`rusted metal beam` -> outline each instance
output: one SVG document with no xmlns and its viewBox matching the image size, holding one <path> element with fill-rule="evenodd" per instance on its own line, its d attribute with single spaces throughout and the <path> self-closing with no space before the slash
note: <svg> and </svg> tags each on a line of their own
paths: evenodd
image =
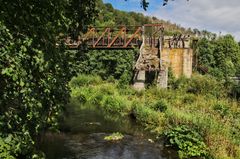
<svg viewBox="0 0 240 159">
<path fill-rule="evenodd" d="M 107 31 L 108 33 L 110 30 L 110 28 L 106 28 L 105 30 L 97 40 L 93 45 L 93 47 L 97 47 L 96 46 L 101 39 L 103 38 Z"/>
<path fill-rule="evenodd" d="M 123 47 L 126 48 L 135 37 L 136 35 L 142 31 L 141 27 L 138 27 L 138 28 L 135 32 L 125 44 Z"/>
<path fill-rule="evenodd" d="M 121 28 L 121 29 L 111 42 L 111 43 L 106 46 L 109 48 L 113 45 L 120 35 L 122 35 L 122 33 L 126 32 L 126 28 L 125 27 Z"/>
</svg>

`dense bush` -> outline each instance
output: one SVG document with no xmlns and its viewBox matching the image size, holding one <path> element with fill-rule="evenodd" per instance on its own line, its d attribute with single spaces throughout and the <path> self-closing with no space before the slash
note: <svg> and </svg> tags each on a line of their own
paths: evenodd
<svg viewBox="0 0 240 159">
<path fill-rule="evenodd" d="M 156 111 L 165 112 L 166 111 L 168 107 L 168 102 L 167 104 L 166 100 L 159 100 L 155 102 L 151 107 Z"/>
<path fill-rule="evenodd" d="M 193 75 L 191 79 L 190 79 L 187 87 L 187 91 L 191 93 L 207 95 L 206 94 L 212 95 L 216 97 L 222 97 L 227 95 L 227 92 L 224 86 L 223 82 L 216 79 L 214 77 L 205 75 L 206 76 L 200 75 Z"/>
<path fill-rule="evenodd" d="M 224 85 L 224 81 L 222 80 L 217 80 L 216 78 L 209 75 L 207 75 L 193 74 L 191 79 L 190 77 L 190 79 L 183 76 L 177 79 L 171 84 L 173 89 L 183 91 L 189 93 L 207 95 L 205 94 L 211 95 L 217 97 L 226 97 L 228 93 L 225 86 Z"/>
<path fill-rule="evenodd" d="M 184 126 L 179 126 L 172 128 L 164 133 L 166 137 L 167 143 L 165 143 L 169 146 L 172 146 L 178 149 L 179 157 L 181 158 L 185 158 L 187 159 L 193 157 L 207 157 L 208 153 L 207 147 L 203 141 L 203 139 L 200 134 L 198 134 L 195 130 L 183 125 Z"/>
<path fill-rule="evenodd" d="M 172 89 L 185 90 L 187 89 L 188 85 L 189 79 L 184 76 L 180 76 L 179 78 L 174 80 L 175 79 L 170 78 L 172 79 L 170 85 Z"/>
<path fill-rule="evenodd" d="M 93 74 L 101 76 L 102 79 L 106 80 L 113 77 L 116 79 L 121 79 L 119 84 L 124 83 L 129 83 L 131 80 L 133 76 L 132 74 L 133 70 L 133 66 L 137 52 L 136 50 L 94 50 L 90 51 L 80 55 L 80 57 L 79 57 L 81 61 L 79 65 L 79 72 L 83 74 Z"/>
<path fill-rule="evenodd" d="M 95 14 L 95 1 L 92 0 L 86 1 L 67 0 L 53 1 L 55 0 L 41 1 L 4 1 L 0 0 L 0 9 L 1 13 L 0 20 L 0 90 L 0 158 L 41 158 L 36 153 L 34 146 L 38 135 L 50 127 L 54 129 L 58 126 L 57 119 L 64 104 L 68 102 L 70 96 L 69 92 L 68 83 L 75 74 L 77 61 L 76 54 L 65 50 L 62 40 L 62 34 L 68 34 L 73 28 L 79 31 L 84 31 L 84 26 L 92 21 Z M 58 42 L 58 47 L 55 46 Z"/>
<path fill-rule="evenodd" d="M 230 76 L 235 76 L 240 73 L 239 72 L 240 62 L 240 48 L 238 44 L 231 35 L 224 35 L 226 36 L 221 36 L 215 39 L 215 38 L 210 40 L 206 38 L 200 39 L 197 45 L 196 54 L 197 56 L 198 70 L 203 73 L 209 73 L 212 75 L 221 79 L 226 78 Z M 205 68 L 205 70 L 201 70 L 201 68 Z"/>
<path fill-rule="evenodd" d="M 165 120 L 166 120 L 163 113 L 155 111 L 152 109 L 140 103 L 135 101 L 136 102 L 133 102 L 132 108 L 133 114 L 139 122 L 145 126 L 146 126 L 146 128 L 155 133 L 161 133 L 163 131 L 163 127 L 161 127 L 165 124 Z"/>
<path fill-rule="evenodd" d="M 192 94 L 185 94 L 187 95 L 183 96 L 183 103 L 186 104 L 193 104 L 197 99 L 196 95 Z"/>
<path fill-rule="evenodd" d="M 218 102 L 218 103 L 215 104 L 213 108 L 215 111 L 216 111 L 223 117 L 230 114 L 230 110 L 228 106 L 226 106 L 226 104 Z"/>
<path fill-rule="evenodd" d="M 74 76 L 70 83 L 70 87 L 72 88 L 79 87 L 86 85 L 92 85 L 97 84 L 95 85 L 102 83 L 102 79 L 98 76 L 90 75 L 80 74 L 82 75 L 79 75 L 75 77 Z"/>
<path fill-rule="evenodd" d="M 123 99 L 119 98 L 121 97 L 114 96 L 116 97 L 110 96 L 106 96 L 102 99 L 101 106 L 105 108 L 104 109 L 110 112 L 116 112 L 116 111 L 120 113 L 125 111 L 123 110 L 127 108 L 128 107 L 124 104 L 126 104 Z"/>
<path fill-rule="evenodd" d="M 103 100 L 104 94 L 100 93 L 96 93 L 91 99 L 90 103 L 98 106 L 101 105 L 101 101 Z"/>
</svg>

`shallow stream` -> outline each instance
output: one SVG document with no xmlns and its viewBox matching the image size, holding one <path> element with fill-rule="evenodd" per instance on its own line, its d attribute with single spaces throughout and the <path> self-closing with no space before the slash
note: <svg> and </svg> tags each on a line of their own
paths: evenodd
<svg viewBox="0 0 240 159">
<path fill-rule="evenodd" d="M 61 133 L 47 133 L 41 138 L 40 148 L 46 155 L 47 159 L 178 159 L 176 152 L 170 150 L 164 147 L 162 142 L 155 140 L 154 136 L 145 131 L 143 127 L 138 124 L 132 119 L 127 117 L 123 117 L 109 113 L 106 113 L 102 111 L 95 106 L 82 106 L 78 105 L 73 107 L 68 110 L 64 121 L 61 125 Z M 123 134 L 124 138 L 118 141 L 108 141 L 104 140 L 104 137 L 109 135 L 114 132 L 119 132 Z"/>
</svg>

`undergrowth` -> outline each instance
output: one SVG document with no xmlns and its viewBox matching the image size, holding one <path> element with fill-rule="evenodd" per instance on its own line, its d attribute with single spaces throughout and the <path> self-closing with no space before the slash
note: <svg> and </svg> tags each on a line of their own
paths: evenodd
<svg viewBox="0 0 240 159">
<path fill-rule="evenodd" d="M 194 75 L 193 79 L 187 79 L 183 77 L 172 82 L 171 89 L 160 89 L 152 87 L 144 91 L 136 91 L 129 86 L 121 87 L 122 83 L 120 84 L 116 81 L 109 82 L 101 80 L 99 77 L 93 76 L 80 75 L 72 80 L 70 84 L 72 91 L 72 97 L 82 103 L 88 103 L 93 104 L 111 113 L 118 113 L 124 116 L 129 115 L 133 116 L 137 121 L 143 125 L 150 131 L 161 137 L 166 138 L 166 145 L 173 147 L 179 152 L 179 158 L 185 158 L 198 157 L 205 158 L 228 159 L 235 159 L 240 158 L 240 110 L 238 101 L 227 98 L 226 92 L 221 82 L 206 76 Z"/>
</svg>

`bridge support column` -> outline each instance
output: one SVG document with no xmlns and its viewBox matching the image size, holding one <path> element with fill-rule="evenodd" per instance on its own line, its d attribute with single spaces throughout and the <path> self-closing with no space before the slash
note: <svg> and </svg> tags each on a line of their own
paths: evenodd
<svg viewBox="0 0 240 159">
<path fill-rule="evenodd" d="M 161 68 L 158 75 L 157 82 L 157 87 L 160 88 L 167 88 L 168 84 L 168 68 L 167 67 L 165 68 Z"/>
<path fill-rule="evenodd" d="M 133 83 L 134 81 L 133 87 L 137 90 L 144 90 L 145 86 L 145 70 L 138 70 L 140 71 L 136 71 L 134 78 L 134 80 Z"/>
</svg>

